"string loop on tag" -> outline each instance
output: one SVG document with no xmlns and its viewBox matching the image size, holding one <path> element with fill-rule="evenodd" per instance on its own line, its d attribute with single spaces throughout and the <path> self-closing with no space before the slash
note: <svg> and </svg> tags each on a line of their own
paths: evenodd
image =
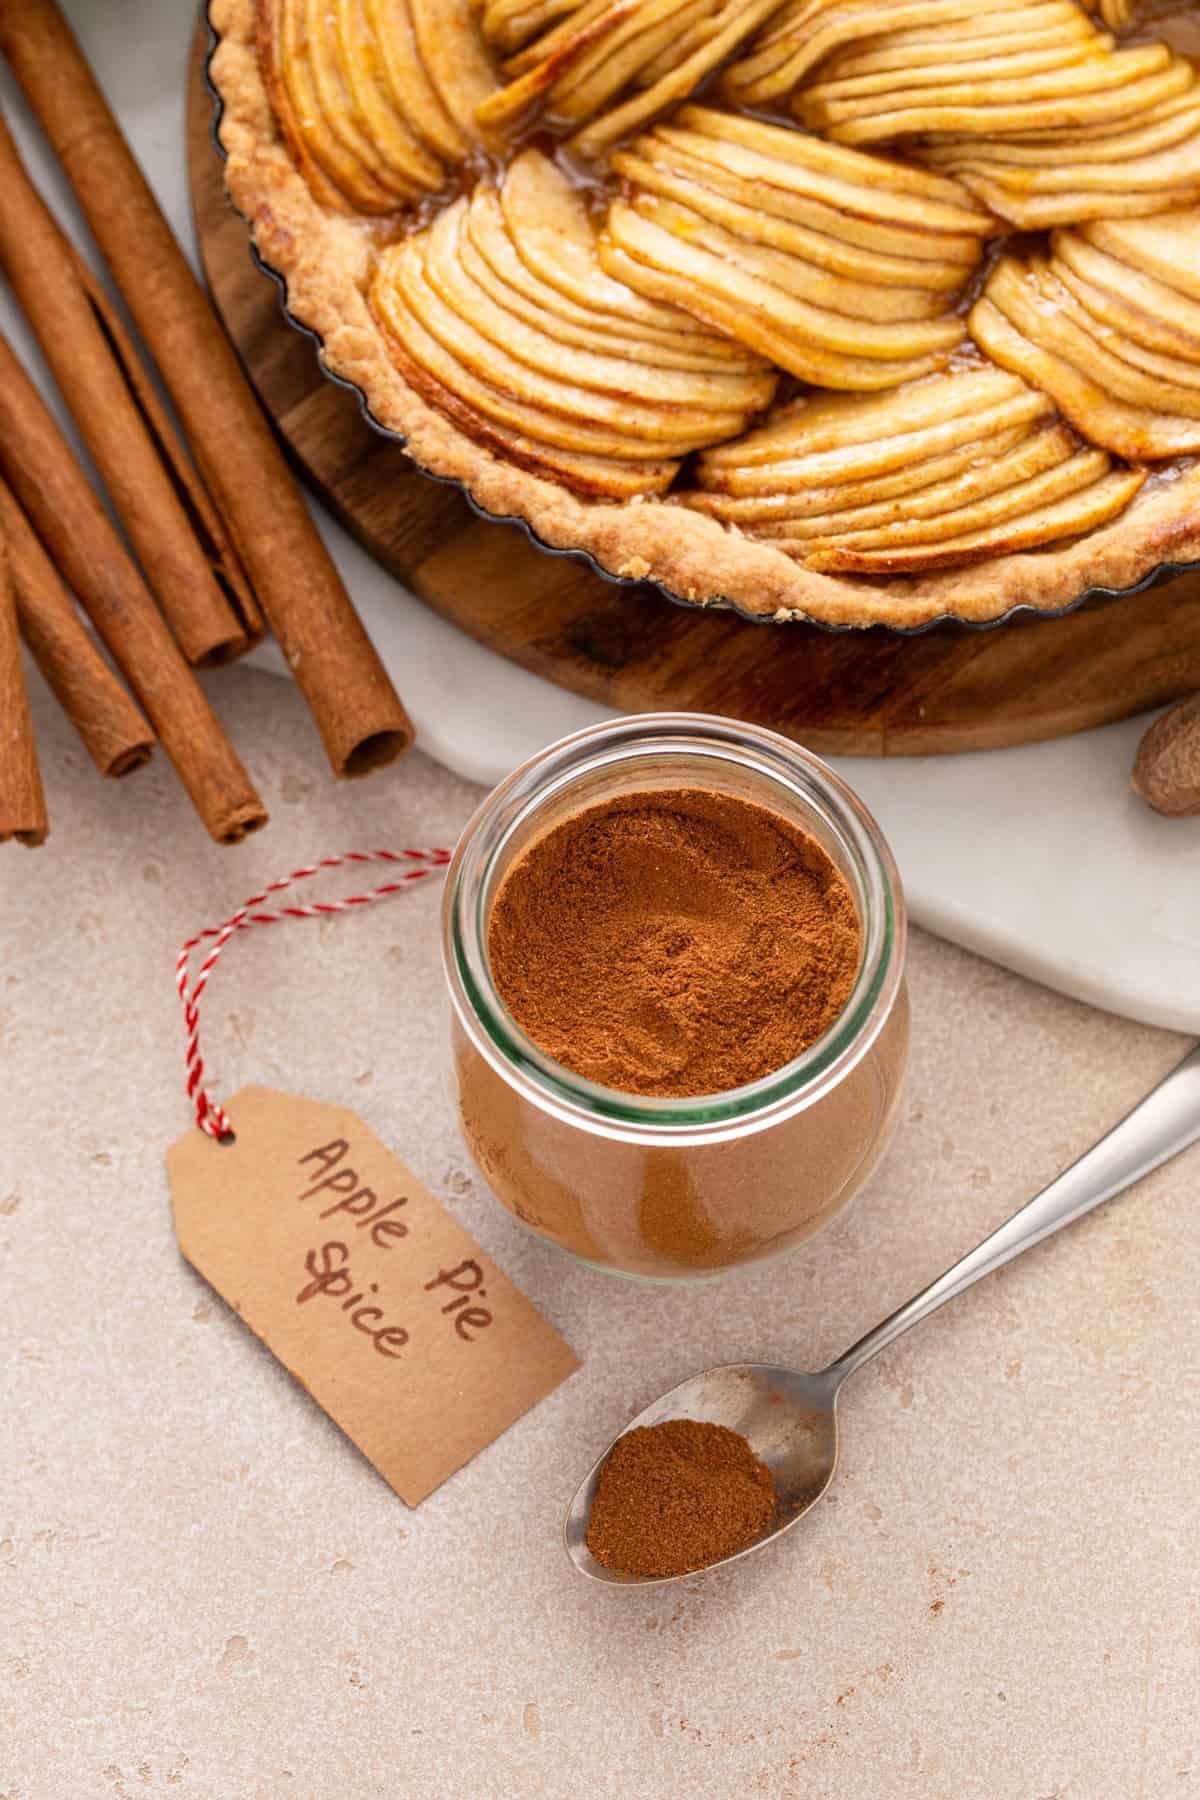
<svg viewBox="0 0 1200 1800">
<path fill-rule="evenodd" d="M 451 851 L 442 847 L 427 850 L 405 849 L 394 851 L 349 852 L 300 868 L 273 882 L 245 902 L 224 924 L 202 930 L 183 945 L 176 964 L 176 984 L 184 1014 L 186 1033 L 187 1092 L 195 1110 L 195 1124 L 204 1132 L 222 1142 L 232 1142 L 233 1134 L 228 1117 L 219 1104 L 210 1098 L 204 1087 L 204 1066 L 199 1043 L 199 1002 L 218 958 L 233 935 L 252 926 L 351 911 L 387 897 L 445 868 L 451 860 Z M 333 901 L 282 907 L 276 910 L 261 910 L 270 897 L 325 871 L 348 865 L 373 864 L 404 865 L 403 873 L 368 892 Z M 189 954 L 208 940 L 215 940 L 196 973 L 194 984 L 189 983 Z"/>
</svg>

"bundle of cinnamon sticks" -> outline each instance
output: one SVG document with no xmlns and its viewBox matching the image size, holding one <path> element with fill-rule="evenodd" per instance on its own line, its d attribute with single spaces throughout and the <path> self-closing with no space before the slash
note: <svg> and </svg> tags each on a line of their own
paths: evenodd
<svg viewBox="0 0 1200 1800">
<path fill-rule="evenodd" d="M 49 831 L 22 666 L 21 638 L 104 775 L 123 776 L 143 765 L 160 742 L 212 837 L 234 844 L 266 823 L 267 812 L 191 669 L 228 663 L 272 629 L 312 711 L 335 774 L 355 776 L 395 760 L 412 742 L 412 727 L 312 521 L 241 366 L 54 0 L 0 0 L 0 47 L 74 190 L 101 254 L 181 422 L 186 448 L 158 398 L 154 381 L 104 289 L 57 225 L 25 171 L 12 136 L 0 117 L 0 268 L 31 325 L 123 528 L 124 542 L 17 355 L 0 336 L 0 839 L 40 845 Z M 112 659 L 112 668 L 76 609 L 77 600 Z"/>
</svg>

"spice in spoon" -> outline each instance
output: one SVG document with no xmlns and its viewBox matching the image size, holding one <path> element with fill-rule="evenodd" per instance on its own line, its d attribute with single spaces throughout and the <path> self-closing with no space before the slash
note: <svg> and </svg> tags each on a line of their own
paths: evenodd
<svg viewBox="0 0 1200 1800">
<path fill-rule="evenodd" d="M 776 1499 L 772 1475 L 741 1435 L 719 1424 L 681 1419 L 631 1430 L 618 1439 L 601 1469 L 587 1531 L 587 1546 L 598 1562 L 620 1572 L 653 1577 L 673 1577 L 697 1571 L 723 1559 L 757 1538 L 774 1517 Z"/>
</svg>

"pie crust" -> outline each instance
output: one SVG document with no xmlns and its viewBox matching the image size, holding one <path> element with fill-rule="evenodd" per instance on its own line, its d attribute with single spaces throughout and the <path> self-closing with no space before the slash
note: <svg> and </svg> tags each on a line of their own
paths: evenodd
<svg viewBox="0 0 1200 1800">
<path fill-rule="evenodd" d="M 948 617 L 979 624 L 997 621 L 1017 608 L 1062 612 L 1092 590 L 1124 591 L 1141 585 L 1163 567 L 1200 562 L 1200 460 L 1184 458 L 1158 466 L 1125 511 L 1110 523 L 1073 542 L 1000 557 L 934 574 L 857 577 L 816 573 L 764 542 L 671 500 L 637 498 L 618 503 L 588 499 L 481 446 L 423 400 L 402 378 L 365 298 L 380 240 L 371 222 L 318 204 L 280 134 L 258 58 L 256 0 L 210 0 L 209 15 L 217 40 L 208 71 L 221 103 L 219 129 L 228 193 L 248 223 L 259 258 L 285 282 L 287 313 L 318 337 L 323 367 L 361 392 L 374 425 L 403 439 L 406 452 L 424 471 L 460 482 L 479 509 L 501 520 L 521 520 L 545 547 L 588 554 L 605 574 L 622 581 L 657 583 L 674 599 L 778 622 L 803 619 L 834 627 L 882 625 L 911 631 Z"/>
</svg>

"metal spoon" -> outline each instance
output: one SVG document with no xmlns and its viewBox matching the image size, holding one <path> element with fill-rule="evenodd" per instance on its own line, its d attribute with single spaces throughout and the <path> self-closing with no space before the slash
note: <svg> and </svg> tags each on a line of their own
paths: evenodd
<svg viewBox="0 0 1200 1800">
<path fill-rule="evenodd" d="M 816 1504 L 831 1484 L 838 1462 L 837 1400 L 844 1381 L 911 1327 L 982 1278 L 1140 1180 L 1200 1139 L 1200 1049 L 1199 1045 L 1120 1124 L 978 1246 L 819 1373 L 806 1373 L 764 1364 L 724 1365 L 689 1378 L 643 1410 L 625 1430 L 680 1418 L 716 1422 L 739 1432 L 771 1470 L 778 1495 L 774 1519 L 759 1538 L 709 1568 L 736 1562 L 786 1532 Z M 684 1577 L 648 1577 L 618 1573 L 597 1562 L 586 1546 L 586 1531 L 604 1452 L 580 1486 L 569 1507 L 564 1526 L 565 1548 L 577 1571 L 596 1580 L 620 1586 L 653 1586 Z"/>
</svg>

